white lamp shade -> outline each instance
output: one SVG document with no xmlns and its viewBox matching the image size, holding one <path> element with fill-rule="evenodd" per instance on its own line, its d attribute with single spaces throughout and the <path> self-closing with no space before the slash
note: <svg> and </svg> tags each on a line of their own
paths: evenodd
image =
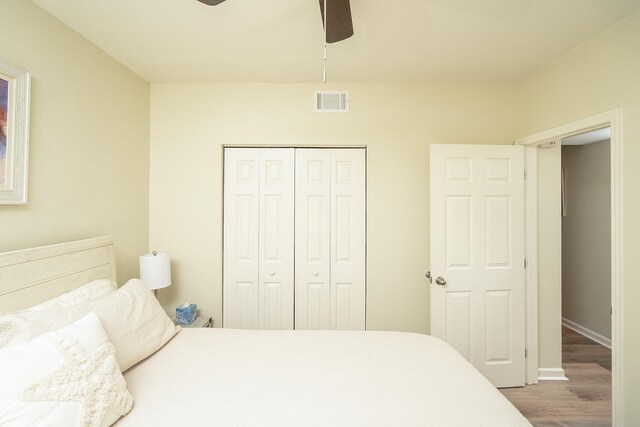
<svg viewBox="0 0 640 427">
<path fill-rule="evenodd" d="M 140 272 L 140 280 L 146 284 L 149 288 L 153 290 L 167 287 L 171 285 L 171 273 L 169 256 L 167 252 L 158 252 L 154 255 L 153 253 L 147 253 L 139 256 Z"/>
</svg>

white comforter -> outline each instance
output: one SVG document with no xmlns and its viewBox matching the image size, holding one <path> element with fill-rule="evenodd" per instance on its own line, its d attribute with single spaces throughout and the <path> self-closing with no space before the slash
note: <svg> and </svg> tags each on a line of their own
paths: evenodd
<svg viewBox="0 0 640 427">
<path fill-rule="evenodd" d="M 470 426 L 530 426 L 527 420 L 474 368 L 446 343 L 426 335 L 392 332 L 278 331 L 248 331 L 221 329 L 185 329 L 157 353 L 128 371 L 124 375 L 134 399 L 133 410 L 118 422 L 117 426 Z"/>
</svg>

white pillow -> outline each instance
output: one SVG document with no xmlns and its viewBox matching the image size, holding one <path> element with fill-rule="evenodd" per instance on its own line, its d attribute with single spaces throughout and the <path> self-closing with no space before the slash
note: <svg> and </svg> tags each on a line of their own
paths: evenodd
<svg viewBox="0 0 640 427">
<path fill-rule="evenodd" d="M 0 376 L 2 383 L 0 390 L 0 425 L 23 426 L 108 426 L 130 411 L 133 401 L 115 358 L 115 351 L 95 314 L 91 313 L 66 327 L 40 336 L 28 342 L 0 350 Z"/>
<path fill-rule="evenodd" d="M 20 343 L 39 335 L 68 325 L 92 311 L 98 316 L 110 340 L 116 349 L 116 357 L 123 372 L 155 352 L 159 349 L 180 330 L 166 314 L 146 284 L 137 279 L 132 279 L 123 286 L 111 294 L 97 300 L 60 309 L 41 311 L 29 311 L 0 315 L 0 348 Z"/>
<path fill-rule="evenodd" d="M 117 284 L 111 280 L 103 279 L 95 280 L 71 291 L 60 295 L 35 306 L 34 306 L 22 311 L 27 311 L 36 310 L 40 311 L 61 308 L 86 302 L 101 298 L 113 292 L 117 289 Z"/>
</svg>

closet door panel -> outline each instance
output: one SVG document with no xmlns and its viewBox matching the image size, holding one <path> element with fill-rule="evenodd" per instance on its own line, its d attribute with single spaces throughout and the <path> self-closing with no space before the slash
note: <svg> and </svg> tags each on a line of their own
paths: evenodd
<svg viewBox="0 0 640 427">
<path fill-rule="evenodd" d="M 323 149 L 296 149 L 295 213 L 295 329 L 331 329 L 331 321 L 330 236 L 331 228 L 330 224 L 331 150 Z"/>
<path fill-rule="evenodd" d="M 224 248 L 223 309 L 224 313 L 223 326 L 229 328 L 253 329 L 258 327 L 259 292 L 258 279 L 259 260 L 258 256 L 259 198 L 259 153 L 257 149 L 240 149 L 226 148 L 225 153 L 225 163 L 224 178 L 225 182 L 224 201 Z"/>
<path fill-rule="evenodd" d="M 259 329 L 293 329 L 294 321 L 294 149 L 267 149 L 260 149 L 260 164 L 259 247 Z"/>
<path fill-rule="evenodd" d="M 224 327 L 255 329 L 301 329 L 332 329 L 365 330 L 365 151 L 361 149 L 262 149 L 229 148 L 225 150 L 224 237 L 224 285 L 223 289 Z"/>
<path fill-rule="evenodd" d="M 333 149 L 331 153 L 331 242 L 331 328 L 343 330 L 365 330 L 365 161 L 365 151 L 361 149 Z"/>
</svg>

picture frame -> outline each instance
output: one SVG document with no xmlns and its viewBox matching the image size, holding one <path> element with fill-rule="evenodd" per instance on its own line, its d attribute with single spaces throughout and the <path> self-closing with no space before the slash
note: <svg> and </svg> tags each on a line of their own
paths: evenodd
<svg viewBox="0 0 640 427">
<path fill-rule="evenodd" d="M 27 204 L 28 152 L 30 106 L 30 72 L 0 59 L 0 204 Z"/>
</svg>

